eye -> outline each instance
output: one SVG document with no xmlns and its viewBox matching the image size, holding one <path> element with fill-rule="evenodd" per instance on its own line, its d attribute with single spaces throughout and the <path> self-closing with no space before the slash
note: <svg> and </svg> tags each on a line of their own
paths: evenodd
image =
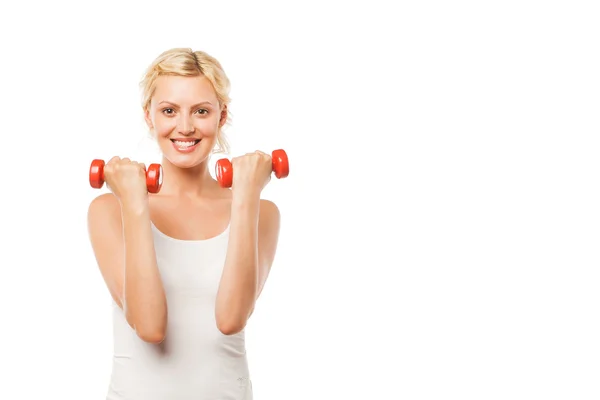
<svg viewBox="0 0 600 400">
<path fill-rule="evenodd" d="M 171 108 L 165 108 L 164 110 L 163 108 L 163 113 L 168 114 L 166 115 L 171 115 L 173 111 L 173 109 Z"/>
<path fill-rule="evenodd" d="M 208 110 L 204 109 L 200 109 L 196 111 L 199 112 L 200 114 L 204 114 L 203 115 L 208 113 Z"/>
</svg>

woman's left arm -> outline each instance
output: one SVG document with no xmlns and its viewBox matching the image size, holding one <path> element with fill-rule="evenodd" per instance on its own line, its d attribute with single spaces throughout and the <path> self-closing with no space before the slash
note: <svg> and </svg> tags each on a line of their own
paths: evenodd
<svg viewBox="0 0 600 400">
<path fill-rule="evenodd" d="M 278 207 L 271 201 L 259 198 L 264 182 L 254 186 L 246 185 L 252 189 L 235 191 L 235 181 L 234 181 L 229 238 L 229 243 L 224 268 L 216 300 L 216 306 L 215 310 L 217 327 L 223 334 L 228 335 L 240 332 L 245 326 L 253 311 L 257 300 L 265 284 L 275 257 L 279 234 L 280 224 L 280 215 Z"/>
</svg>

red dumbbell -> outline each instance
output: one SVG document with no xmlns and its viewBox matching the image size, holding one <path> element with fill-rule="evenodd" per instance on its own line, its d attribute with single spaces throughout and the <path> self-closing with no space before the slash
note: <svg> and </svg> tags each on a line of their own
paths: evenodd
<svg viewBox="0 0 600 400">
<path fill-rule="evenodd" d="M 289 173 L 289 161 L 286 152 L 282 149 L 277 149 L 272 152 L 272 169 L 278 179 L 287 177 Z M 217 161 L 215 169 L 216 169 L 216 176 L 220 186 L 226 188 L 231 187 L 233 178 L 233 171 L 231 161 L 225 158 L 224 158 Z"/>
<path fill-rule="evenodd" d="M 151 164 L 146 171 L 146 181 L 148 192 L 153 193 L 157 193 L 160 191 L 162 184 L 162 166 L 159 164 Z M 98 189 L 102 187 L 104 183 L 104 170 L 105 162 L 100 159 L 94 159 L 91 164 L 89 174 L 89 180 L 91 187 Z"/>
</svg>

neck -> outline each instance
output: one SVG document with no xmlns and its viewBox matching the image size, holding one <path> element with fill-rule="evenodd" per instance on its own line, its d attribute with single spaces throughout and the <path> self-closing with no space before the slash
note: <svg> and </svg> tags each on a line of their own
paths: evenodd
<svg viewBox="0 0 600 400">
<path fill-rule="evenodd" d="M 169 196 L 176 196 L 197 197 L 203 195 L 208 190 L 214 190 L 219 184 L 213 179 L 208 170 L 208 159 L 200 164 L 190 168 L 182 168 L 175 166 L 167 159 L 163 157 L 162 163 L 163 175 L 163 181 L 160 193 Z"/>
</svg>

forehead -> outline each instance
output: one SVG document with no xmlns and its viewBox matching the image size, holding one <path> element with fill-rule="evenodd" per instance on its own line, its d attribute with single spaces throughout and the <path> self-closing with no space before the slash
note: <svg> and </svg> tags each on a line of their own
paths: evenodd
<svg viewBox="0 0 600 400">
<path fill-rule="evenodd" d="M 190 104 L 194 104 L 205 101 L 209 101 L 214 104 L 217 104 L 217 97 L 211 82 L 204 76 L 191 77 L 173 76 L 159 76 L 156 81 L 153 102 L 168 101 L 174 102 L 181 105 Z"/>
</svg>

